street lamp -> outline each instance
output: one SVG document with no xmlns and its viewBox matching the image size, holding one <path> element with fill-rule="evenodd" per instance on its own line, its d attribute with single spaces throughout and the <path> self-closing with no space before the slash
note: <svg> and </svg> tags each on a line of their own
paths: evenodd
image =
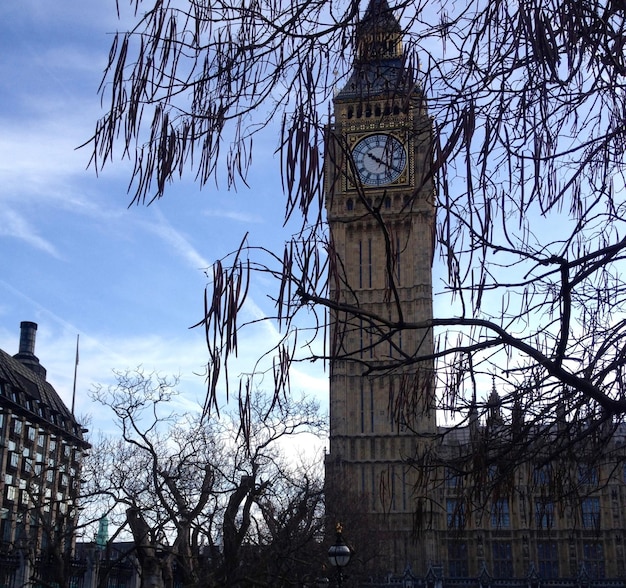
<svg viewBox="0 0 626 588">
<path fill-rule="evenodd" d="M 349 547 L 345 542 L 342 535 L 342 527 L 340 523 L 337 523 L 336 528 L 336 539 L 335 544 L 330 547 L 328 551 L 329 563 L 337 569 L 337 583 L 339 588 L 341 588 L 343 580 L 342 568 L 349 563 L 352 553 Z"/>
</svg>

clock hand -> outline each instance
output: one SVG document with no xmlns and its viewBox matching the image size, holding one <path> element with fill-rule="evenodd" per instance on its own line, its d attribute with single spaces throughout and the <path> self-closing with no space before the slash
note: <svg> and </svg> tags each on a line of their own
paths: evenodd
<svg viewBox="0 0 626 588">
<path fill-rule="evenodd" d="M 402 172 L 404 168 L 399 168 L 385 161 L 369 152 L 365 154 L 377 163 L 384 166 L 389 168 L 396 172 L 400 173 Z"/>
</svg>

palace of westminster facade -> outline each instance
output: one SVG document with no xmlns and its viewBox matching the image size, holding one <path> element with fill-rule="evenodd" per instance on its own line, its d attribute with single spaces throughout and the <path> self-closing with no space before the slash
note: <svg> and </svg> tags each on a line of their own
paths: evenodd
<svg viewBox="0 0 626 588">
<path fill-rule="evenodd" d="M 626 576 L 625 548 L 626 534 L 626 429 L 615 426 L 600 459 L 561 459 L 558 464 L 542 459 L 542 448 L 532 447 L 533 458 L 499 456 L 500 464 L 484 459 L 484 479 L 466 475 L 462 464 L 481 461 L 486 435 L 497 435 L 503 443 L 511 436 L 511 419 L 502 415 L 495 387 L 491 392 L 488 415 L 468 417 L 463 427 L 438 428 L 432 404 L 434 378 L 431 360 L 391 364 L 389 358 L 429 356 L 434 350 L 432 330 L 389 330 L 392 322 L 418 323 L 432 318 L 432 264 L 435 236 L 435 184 L 430 174 L 433 158 L 433 125 L 426 109 L 426 101 L 402 52 L 402 29 L 384 0 L 371 0 L 357 30 L 357 51 L 350 78 L 334 98 L 334 119 L 326 149 L 326 207 L 335 260 L 331 260 L 331 296 L 337 304 L 331 314 L 330 444 L 325 463 L 329 522 L 343 520 L 346 540 L 355 542 L 355 552 L 363 569 L 432 582 L 471 580 L 476 585 L 515 577 L 528 586 L 561 581 L 622 585 Z M 546 445 L 563 431 L 549 430 L 540 435 Z"/>
</svg>

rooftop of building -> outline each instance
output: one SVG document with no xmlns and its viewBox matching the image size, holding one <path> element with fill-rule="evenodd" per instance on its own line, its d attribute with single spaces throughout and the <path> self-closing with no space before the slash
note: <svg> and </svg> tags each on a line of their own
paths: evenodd
<svg viewBox="0 0 626 588">
<path fill-rule="evenodd" d="M 14 357 L 0 349 L 0 407 L 8 407 L 14 412 L 22 414 L 35 423 L 44 424 L 52 429 L 57 429 L 60 434 L 71 437 L 80 445 L 88 445 L 82 436 L 86 430 L 82 428 L 54 388 L 46 379 L 46 371 L 34 354 L 36 323 L 22 322 L 21 327 L 20 350 Z"/>
</svg>

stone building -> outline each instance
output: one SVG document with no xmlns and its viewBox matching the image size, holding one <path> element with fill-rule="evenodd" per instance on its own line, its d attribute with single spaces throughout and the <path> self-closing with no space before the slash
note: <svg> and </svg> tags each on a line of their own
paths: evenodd
<svg viewBox="0 0 626 588">
<path fill-rule="evenodd" d="M 402 45 L 402 29 L 385 0 L 371 0 L 356 30 L 356 52 L 350 77 L 334 98 L 334 117 L 325 151 L 326 207 L 331 239 L 331 299 L 330 448 L 325 459 L 328 517 L 343 522 L 346 538 L 358 543 L 360 566 L 373 574 L 387 572 L 407 586 L 446 581 L 476 585 L 501 579 L 532 582 L 623 580 L 626 575 L 623 544 L 626 539 L 626 472 L 624 468 L 625 430 L 616 425 L 599 451 L 546 463 L 540 447 L 529 447 L 525 459 L 495 455 L 513 436 L 516 423 L 501 413 L 495 388 L 491 394 L 489 416 L 449 429 L 436 426 L 433 363 L 425 358 L 434 352 L 431 330 L 392 328 L 389 323 L 418 323 L 432 318 L 432 268 L 435 234 L 435 189 L 431 173 L 433 157 L 433 126 L 424 95 Z M 465 476 L 463 464 L 483 458 L 490 451 L 482 479 Z M 538 436 L 547 444 L 564 438 L 561 431 L 546 430 Z"/>
<path fill-rule="evenodd" d="M 11 561 L 17 566 L 18 556 L 23 565 L 24 558 L 40 559 L 48 556 L 71 555 L 74 543 L 74 532 L 78 513 L 76 501 L 79 491 L 81 458 L 90 445 L 83 439 L 86 430 L 82 428 L 46 378 L 46 371 L 35 354 L 36 323 L 22 321 L 18 354 L 12 356 L 0 349 L 0 557 L 6 558 L 0 566 L 7 573 Z"/>
</svg>

